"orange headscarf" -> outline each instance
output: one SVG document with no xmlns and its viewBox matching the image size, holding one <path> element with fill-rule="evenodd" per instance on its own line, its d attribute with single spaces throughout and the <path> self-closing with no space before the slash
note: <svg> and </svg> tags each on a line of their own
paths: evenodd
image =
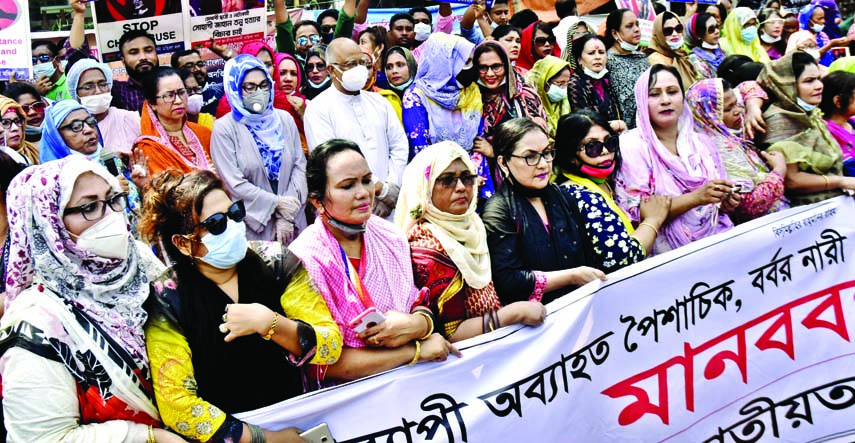
<svg viewBox="0 0 855 443">
<path fill-rule="evenodd" d="M 211 131 L 203 126 L 191 122 L 185 121 L 183 128 L 183 133 L 187 141 L 187 145 L 196 155 L 195 162 L 187 158 L 170 142 L 165 130 L 147 101 L 144 105 L 141 120 L 141 137 L 136 139 L 133 146 L 141 149 L 148 159 L 149 172 L 152 176 L 169 169 L 176 169 L 184 173 L 188 173 L 195 169 L 204 169 L 216 172 L 210 154 L 210 145 Z"/>
</svg>

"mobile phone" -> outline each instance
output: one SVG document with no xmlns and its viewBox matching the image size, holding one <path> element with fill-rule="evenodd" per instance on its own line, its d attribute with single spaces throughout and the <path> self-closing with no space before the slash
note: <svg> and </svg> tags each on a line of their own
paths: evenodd
<svg viewBox="0 0 855 443">
<path fill-rule="evenodd" d="M 370 307 L 353 319 L 349 325 L 356 333 L 360 333 L 367 329 L 377 325 L 385 321 L 385 316 L 374 307 Z"/>
<path fill-rule="evenodd" d="M 326 423 L 322 423 L 298 435 L 308 443 L 335 443 L 335 440 Z"/>
</svg>

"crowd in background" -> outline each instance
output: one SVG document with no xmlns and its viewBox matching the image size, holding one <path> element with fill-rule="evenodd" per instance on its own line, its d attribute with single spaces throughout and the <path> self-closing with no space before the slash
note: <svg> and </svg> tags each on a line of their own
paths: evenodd
<svg viewBox="0 0 855 443">
<path fill-rule="evenodd" d="M 834 0 L 815 0 L 794 10 L 779 1 L 688 5 L 685 15 L 658 8 L 649 42 L 642 46 L 639 19 L 630 9 L 616 9 L 598 26 L 577 15 L 574 0 L 555 1 L 559 22 L 545 23 L 532 10 L 511 11 L 507 0 L 471 4 L 460 18 L 443 2 L 435 15 L 422 6 L 389 17 L 388 26 L 367 26 L 368 0 L 345 0 L 343 7 L 294 24 L 282 0 L 275 0 L 275 48 L 259 40 L 236 51 L 211 41 L 210 51 L 226 61 L 220 84 L 209 77 L 200 49 L 176 52 L 162 65 L 154 37 L 141 30 L 128 31 L 117 41 L 128 80 L 114 80 L 112 68 L 91 57 L 83 30 L 87 2 L 70 0 L 74 15 L 71 35 L 62 45 L 42 40 L 32 42 L 35 80 L 10 80 L 0 98 L 0 241 L 3 245 L 0 367 L 4 421 L 9 441 L 224 442 L 301 442 L 298 429 L 268 430 L 241 421 L 233 415 L 401 366 L 442 361 L 459 353 L 453 343 L 517 323 L 537 327 L 545 321 L 547 303 L 612 272 L 786 208 L 813 203 L 855 191 L 855 61 L 841 54 L 851 42 Z"/>
</svg>

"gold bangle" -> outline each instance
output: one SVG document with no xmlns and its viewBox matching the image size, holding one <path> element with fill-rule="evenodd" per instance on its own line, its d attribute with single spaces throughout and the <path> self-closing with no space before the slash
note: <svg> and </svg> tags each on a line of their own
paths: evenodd
<svg viewBox="0 0 855 443">
<path fill-rule="evenodd" d="M 658 229 L 651 224 L 647 222 L 641 222 L 639 225 L 639 227 L 644 226 L 646 226 L 652 229 L 657 236 L 658 236 Z"/>
<path fill-rule="evenodd" d="M 418 315 L 420 315 L 427 319 L 428 325 L 428 332 L 422 337 L 418 339 L 420 340 L 426 340 L 433 334 L 434 330 L 434 325 L 433 320 L 430 315 L 427 314 L 427 313 L 420 310 L 415 313 Z"/>
<path fill-rule="evenodd" d="M 416 340 L 415 343 L 416 349 L 413 358 L 407 366 L 411 366 L 417 363 L 420 356 L 420 354 L 421 346 L 420 341 Z"/>
<path fill-rule="evenodd" d="M 156 440 L 153 428 L 150 424 L 147 429 L 147 436 L 146 443 L 156 443 Z"/>
<path fill-rule="evenodd" d="M 279 313 L 274 313 L 274 317 L 272 322 L 266 335 L 262 337 L 265 340 L 270 340 L 275 333 L 275 330 L 278 324 L 279 317 Z"/>
<path fill-rule="evenodd" d="M 822 175 L 825 181 L 825 191 L 828 191 L 830 186 L 830 182 L 829 178 L 825 175 Z"/>
</svg>

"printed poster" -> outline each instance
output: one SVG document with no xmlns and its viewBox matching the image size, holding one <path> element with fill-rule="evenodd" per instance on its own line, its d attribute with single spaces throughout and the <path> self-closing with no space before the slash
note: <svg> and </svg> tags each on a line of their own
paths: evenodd
<svg viewBox="0 0 855 443">
<path fill-rule="evenodd" d="M 182 0 L 98 0 L 93 2 L 95 23 L 98 44 L 103 62 L 107 63 L 121 60 L 118 44 L 121 35 L 128 31 L 138 29 L 146 31 L 155 38 L 158 54 L 168 54 L 183 50 L 187 47 L 185 41 L 184 20 Z"/>
<path fill-rule="evenodd" d="M 31 50 L 30 31 L 30 24 L 28 14 L 28 4 L 26 0 L 0 0 L 0 80 L 8 80 L 14 71 L 17 79 L 27 79 L 31 77 L 32 67 Z"/>
</svg>

